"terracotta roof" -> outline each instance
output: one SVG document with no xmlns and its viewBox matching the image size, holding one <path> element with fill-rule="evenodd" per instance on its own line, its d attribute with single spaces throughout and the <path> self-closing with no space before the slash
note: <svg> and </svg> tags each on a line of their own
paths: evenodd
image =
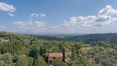
<svg viewBox="0 0 117 66">
<path fill-rule="evenodd" d="M 49 56 L 47 57 L 51 57 L 54 58 L 52 57 L 59 58 L 60 58 L 64 56 L 60 53 L 49 53 Z"/>
</svg>

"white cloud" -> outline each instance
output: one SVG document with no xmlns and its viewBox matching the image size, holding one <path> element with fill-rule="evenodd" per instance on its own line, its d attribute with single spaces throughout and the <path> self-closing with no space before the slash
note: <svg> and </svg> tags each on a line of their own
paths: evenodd
<svg viewBox="0 0 117 66">
<path fill-rule="evenodd" d="M 76 25 L 85 26 L 91 26 L 94 22 L 96 18 L 95 16 L 91 16 L 83 17 L 85 16 L 81 16 L 77 17 L 71 17 L 69 20 L 65 21 L 64 22 L 63 26 L 78 26 Z"/>
<path fill-rule="evenodd" d="M 16 10 L 16 9 L 13 5 L 2 2 L 0 2 L 0 10 L 3 11 L 8 12 L 6 13 L 10 14 L 11 17 L 11 14 L 15 12 Z"/>
<path fill-rule="evenodd" d="M 112 6 L 111 5 L 107 5 L 107 6 L 99 11 L 99 16 L 106 16 L 117 15 L 117 9 L 112 8 Z"/>
<path fill-rule="evenodd" d="M 112 24 L 113 23 L 117 22 L 117 9 L 112 8 L 112 6 L 111 5 L 107 5 L 106 7 L 101 9 L 98 14 L 97 16 L 84 16 L 72 17 L 69 19 L 64 21 L 64 24 L 61 25 L 66 26 L 68 27 L 71 26 L 86 26 L 84 27 L 89 26 L 98 26 L 96 27 L 101 26 L 107 26 Z"/>
<path fill-rule="evenodd" d="M 39 32 L 45 30 L 46 23 L 45 23 L 42 21 L 32 21 L 26 22 L 18 21 L 14 23 L 17 25 L 18 28 L 19 26 L 20 30 L 28 32 L 28 31 L 33 32 Z"/>
<path fill-rule="evenodd" d="M 8 13 L 9 16 L 14 16 L 16 15 L 12 13 Z"/>
<path fill-rule="evenodd" d="M 3 29 L 7 27 L 4 27 L 6 26 L 0 25 L 0 28 L 4 28 Z"/>
<path fill-rule="evenodd" d="M 32 12 L 31 17 L 45 17 L 47 15 L 44 13 L 33 13 Z"/>
<path fill-rule="evenodd" d="M 104 8 L 103 8 L 100 10 L 99 11 L 97 14 L 97 15 L 82 16 L 75 16 L 71 17 L 67 20 L 65 20 L 63 24 L 59 25 L 51 26 L 50 28 L 50 32 L 62 33 L 66 33 L 64 34 L 69 33 L 99 33 L 103 32 L 101 33 L 110 32 L 117 32 L 115 28 L 116 23 L 115 25 L 116 22 L 117 24 L 117 9 L 112 8 L 112 6 L 110 5 L 108 5 Z M 114 30 L 113 28 L 114 26 Z"/>
<path fill-rule="evenodd" d="M 17 29 L 19 29 L 19 31 L 27 32 L 31 32 L 36 33 L 45 31 L 46 27 L 46 23 L 44 22 L 40 19 L 39 18 L 42 17 L 46 16 L 46 14 L 42 13 L 32 13 L 26 21 L 20 21 L 22 20 L 16 21 L 14 23 Z M 33 17 L 33 18 L 32 19 L 32 17 Z M 38 20 L 37 18 L 38 17 Z"/>
<path fill-rule="evenodd" d="M 1 25 L 0 26 L 0 31 L 5 31 L 6 27 L 7 26 Z"/>
<path fill-rule="evenodd" d="M 27 32 L 41 32 L 45 31 L 43 32 L 58 33 L 88 33 L 86 32 L 90 33 L 93 32 L 91 33 L 106 32 L 110 32 L 108 31 L 112 32 L 110 31 L 113 30 L 113 32 L 117 31 L 111 28 L 112 27 L 114 26 L 110 24 L 113 24 L 117 22 L 117 9 L 112 8 L 112 6 L 111 5 L 107 5 L 106 7 L 101 9 L 97 14 L 97 15 L 82 16 L 78 16 L 70 17 L 67 21 L 66 19 L 62 25 L 56 25 L 54 26 L 50 25 L 52 26 L 47 26 L 45 22 L 35 19 L 37 17 L 43 17 L 47 15 L 43 13 L 39 14 L 41 13 L 32 13 L 30 16 L 30 17 L 34 17 L 34 21 L 33 18 L 30 19 L 32 20 L 24 21 L 19 21 L 15 22 L 16 25 L 19 29 L 20 27 L 20 30 Z M 111 27 L 107 27 L 109 26 L 111 25 Z"/>
</svg>

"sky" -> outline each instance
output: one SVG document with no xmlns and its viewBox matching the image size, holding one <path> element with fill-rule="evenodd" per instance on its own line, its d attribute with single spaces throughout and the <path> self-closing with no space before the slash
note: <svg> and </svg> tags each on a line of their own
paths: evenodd
<svg viewBox="0 0 117 66">
<path fill-rule="evenodd" d="M 71 34 L 79 34 L 84 33 L 88 34 L 93 33 L 117 33 L 117 0 L 0 0 L 0 31 L 16 32 L 23 33 L 33 33 L 40 34 L 55 33 L 60 34 L 58 33 Z"/>
</svg>

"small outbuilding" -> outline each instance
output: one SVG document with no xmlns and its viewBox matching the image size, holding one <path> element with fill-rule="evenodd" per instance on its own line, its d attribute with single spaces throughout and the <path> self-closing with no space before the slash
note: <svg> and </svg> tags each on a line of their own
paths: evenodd
<svg viewBox="0 0 117 66">
<path fill-rule="evenodd" d="M 61 59 L 62 61 L 63 57 L 63 54 L 61 53 L 49 53 L 48 58 L 48 62 L 49 64 L 53 64 L 54 60 L 57 59 Z"/>
</svg>

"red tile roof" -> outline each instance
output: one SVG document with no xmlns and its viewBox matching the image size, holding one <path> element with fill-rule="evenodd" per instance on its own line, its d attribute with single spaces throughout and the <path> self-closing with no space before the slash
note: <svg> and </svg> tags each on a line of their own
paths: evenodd
<svg viewBox="0 0 117 66">
<path fill-rule="evenodd" d="M 56 58 L 60 58 L 64 56 L 60 53 L 49 53 L 49 56 L 47 57 L 51 58 L 55 57 Z"/>
</svg>

